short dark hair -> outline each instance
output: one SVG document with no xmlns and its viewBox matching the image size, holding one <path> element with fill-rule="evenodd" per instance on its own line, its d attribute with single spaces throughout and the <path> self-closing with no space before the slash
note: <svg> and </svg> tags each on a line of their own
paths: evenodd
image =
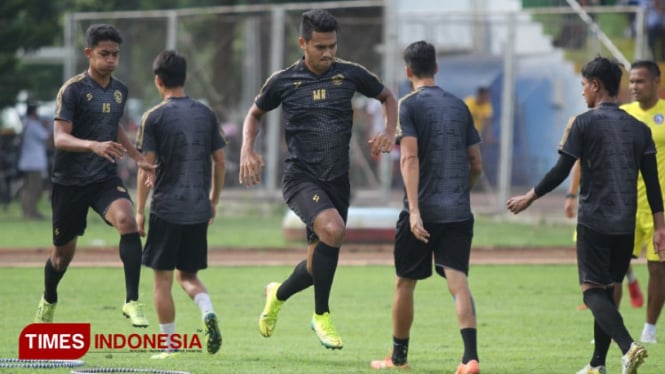
<svg viewBox="0 0 665 374">
<path fill-rule="evenodd" d="M 621 80 L 622 72 L 621 64 L 616 61 L 616 60 L 598 56 L 584 65 L 581 71 L 582 76 L 588 80 L 596 79 L 600 81 L 609 95 L 614 97 L 617 96 Z"/>
<path fill-rule="evenodd" d="M 300 36 L 306 41 L 311 40 L 312 32 L 334 32 L 338 31 L 338 24 L 336 19 L 332 14 L 325 10 L 319 9 L 314 9 L 302 13 L 300 28 Z"/>
<path fill-rule="evenodd" d="M 436 54 L 435 47 L 430 43 L 421 40 L 421 41 L 414 42 L 407 46 L 403 53 L 403 58 L 406 64 L 411 70 L 414 75 L 419 78 L 428 77 L 433 77 L 436 71 Z"/>
<path fill-rule="evenodd" d="M 630 69 L 644 68 L 649 71 L 649 72 L 653 78 L 655 78 L 660 77 L 661 73 L 658 64 L 653 61 L 649 60 L 637 60 L 631 64 Z"/>
<path fill-rule="evenodd" d="M 111 41 L 122 45 L 123 40 L 118 30 L 114 27 L 110 25 L 106 24 L 92 24 L 87 28 L 85 35 L 87 46 L 89 48 L 93 48 L 97 46 L 100 42 L 105 41 Z"/>
<path fill-rule="evenodd" d="M 187 65 L 185 57 L 184 57 L 173 50 L 165 50 L 158 54 L 153 63 L 153 71 L 155 75 L 157 75 L 167 88 L 182 87 L 184 85 L 186 78 Z"/>
</svg>

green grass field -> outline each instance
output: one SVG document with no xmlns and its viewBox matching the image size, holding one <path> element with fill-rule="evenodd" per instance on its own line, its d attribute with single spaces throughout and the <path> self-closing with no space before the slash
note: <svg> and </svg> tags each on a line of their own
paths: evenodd
<svg viewBox="0 0 665 374">
<path fill-rule="evenodd" d="M 338 270 L 331 300 L 334 321 L 345 342 L 343 351 L 329 351 L 323 348 L 308 327 L 314 303 L 311 288 L 296 295 L 283 307 L 275 334 L 269 340 L 259 335 L 257 328 L 257 318 L 264 304 L 263 286 L 270 281 L 284 279 L 291 271 L 291 267 L 215 267 L 202 272 L 201 277 L 207 285 L 220 318 L 224 343 L 219 353 L 213 356 L 203 353 L 186 353 L 165 362 L 150 360 L 150 353 L 109 352 L 90 352 L 83 358 L 87 368 L 102 367 L 184 370 L 199 373 L 370 373 L 369 361 L 387 355 L 391 345 L 391 308 L 393 284 L 393 269 L 387 266 L 345 267 Z M 479 351 L 483 373 L 572 373 L 586 364 L 592 352 L 592 321 L 590 312 L 575 310 L 582 299 L 577 287 L 576 267 L 568 265 L 531 266 L 476 266 L 471 269 L 470 283 L 476 300 L 479 326 Z M 120 309 L 124 292 L 122 271 L 118 268 L 75 268 L 69 270 L 60 286 L 60 304 L 56 312 L 57 322 L 90 322 L 94 333 L 129 334 L 133 332 L 158 333 L 158 327 L 151 299 L 151 271 L 144 270 L 141 286 L 142 297 L 152 326 L 144 330 L 133 329 L 121 315 Z M 412 330 L 409 360 L 414 373 L 453 373 L 463 350 L 451 299 L 441 278 L 433 278 L 420 283 L 416 293 L 416 319 Z M 17 357 L 17 338 L 24 326 L 32 320 L 42 287 L 42 268 L 0 268 L 0 277 L 3 281 L 0 308 L 0 357 Z M 193 335 L 200 327 L 200 316 L 197 308 L 176 285 L 174 292 L 177 309 L 177 331 Z M 648 345 L 649 357 L 639 373 L 665 373 L 665 344 Z M 633 309 L 625 301 L 621 308 L 627 325 L 634 336 L 638 336 L 644 319 L 644 309 Z M 619 373 L 620 352 L 614 344 L 608 354 L 608 373 Z M 4 369 L 16 373 L 69 373 L 71 369 Z M 644 285 L 647 279 L 645 265 L 635 265 L 637 275 Z M 665 333 L 661 331 L 660 339 L 665 341 Z"/>
</svg>

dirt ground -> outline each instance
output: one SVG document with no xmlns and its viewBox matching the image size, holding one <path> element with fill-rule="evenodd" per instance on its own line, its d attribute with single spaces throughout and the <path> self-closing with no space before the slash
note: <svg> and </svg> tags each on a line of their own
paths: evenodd
<svg viewBox="0 0 665 374">
<path fill-rule="evenodd" d="M 568 248 L 473 248 L 471 255 L 471 264 L 574 264 L 576 260 L 574 247 Z M 209 266 L 284 265 L 293 265 L 305 257 L 305 248 L 248 249 L 214 248 L 209 251 Z M 342 248 L 340 259 L 340 265 L 392 265 L 392 247 L 388 245 L 345 244 Z M 36 249 L 0 249 L 0 266 L 9 267 L 21 267 L 42 266 L 49 254 L 51 248 L 40 248 Z M 79 248 L 71 266 L 120 266 L 121 262 L 116 248 L 112 247 L 96 247 L 92 248 Z"/>
</svg>

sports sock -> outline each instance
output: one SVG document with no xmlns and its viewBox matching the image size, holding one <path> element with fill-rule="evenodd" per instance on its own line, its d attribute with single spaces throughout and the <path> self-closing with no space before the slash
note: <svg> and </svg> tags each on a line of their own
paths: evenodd
<svg viewBox="0 0 665 374">
<path fill-rule="evenodd" d="M 166 341 L 167 351 L 171 351 L 176 350 L 171 348 L 172 341 L 171 337 L 175 332 L 175 322 L 170 322 L 172 323 L 160 323 L 159 326 L 160 332 L 167 335 Z"/>
<path fill-rule="evenodd" d="M 64 275 L 67 269 L 61 271 L 57 271 L 52 265 L 51 261 L 49 256 L 46 262 L 44 269 L 44 283 L 45 285 L 43 297 L 47 302 L 52 304 L 57 303 L 58 299 L 57 288 L 60 281 Z"/>
<path fill-rule="evenodd" d="M 592 288 L 583 292 L 583 298 L 584 302 L 592 313 L 595 321 L 604 332 L 610 337 L 615 340 L 621 349 L 622 353 L 626 353 L 633 341 L 623 322 L 623 320 L 610 295 L 612 293 L 611 288 L 608 290 L 597 288 Z"/>
<path fill-rule="evenodd" d="M 629 267 L 628 271 L 626 274 L 626 276 L 628 283 L 632 284 L 633 283 L 636 281 L 636 278 L 632 269 L 632 267 Z"/>
<path fill-rule="evenodd" d="M 606 358 L 611 342 L 611 338 L 601 327 L 595 320 L 594 325 L 594 350 L 590 364 L 593 367 L 601 366 L 606 366 Z"/>
<path fill-rule="evenodd" d="M 123 263 L 126 289 L 126 302 L 138 300 L 139 294 L 138 290 L 139 286 L 141 266 L 142 247 L 140 239 L 139 233 L 131 233 L 122 235 L 121 236 L 119 246 L 120 257 Z"/>
<path fill-rule="evenodd" d="M 654 324 L 650 324 L 645 322 L 643 329 L 643 333 L 647 333 L 651 335 L 655 335 L 656 331 L 656 325 Z"/>
<path fill-rule="evenodd" d="M 282 284 L 278 289 L 276 295 L 278 300 L 285 301 L 293 295 L 313 285 L 312 275 L 307 270 L 307 265 L 306 260 L 302 260 L 295 268 L 291 275 Z"/>
<path fill-rule="evenodd" d="M 315 248 L 312 258 L 312 275 L 314 286 L 315 308 L 315 313 L 321 315 L 329 311 L 329 299 L 333 281 L 338 262 L 339 254 L 339 248 L 332 247 L 320 241 Z"/>
<path fill-rule="evenodd" d="M 391 360 L 394 365 L 403 365 L 407 363 L 408 350 L 409 342 L 409 338 L 404 339 L 400 339 L 393 336 L 393 348 L 391 356 Z"/>
<path fill-rule="evenodd" d="M 193 299 L 196 304 L 201 312 L 204 318 L 206 314 L 210 313 L 214 313 L 214 310 L 210 299 L 209 294 L 202 292 L 197 294 L 196 294 Z"/>
<path fill-rule="evenodd" d="M 478 360 L 477 347 L 477 328 L 464 328 L 460 330 L 463 341 L 464 349 L 464 353 L 461 362 L 465 364 L 471 360 Z"/>
</svg>

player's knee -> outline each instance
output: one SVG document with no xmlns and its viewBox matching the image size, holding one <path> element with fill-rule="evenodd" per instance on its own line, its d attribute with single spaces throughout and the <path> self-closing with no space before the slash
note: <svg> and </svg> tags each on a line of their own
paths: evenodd
<svg viewBox="0 0 665 374">
<path fill-rule="evenodd" d="M 116 215 L 113 222 L 114 226 L 118 229 L 119 232 L 123 234 L 128 233 L 137 232 L 138 230 L 135 219 L 132 215 L 123 212 Z"/>
<path fill-rule="evenodd" d="M 334 221 L 330 221 L 321 226 L 321 233 L 317 233 L 321 241 L 333 247 L 340 247 L 344 238 L 345 234 L 345 227 L 343 223 L 339 223 Z"/>
</svg>

